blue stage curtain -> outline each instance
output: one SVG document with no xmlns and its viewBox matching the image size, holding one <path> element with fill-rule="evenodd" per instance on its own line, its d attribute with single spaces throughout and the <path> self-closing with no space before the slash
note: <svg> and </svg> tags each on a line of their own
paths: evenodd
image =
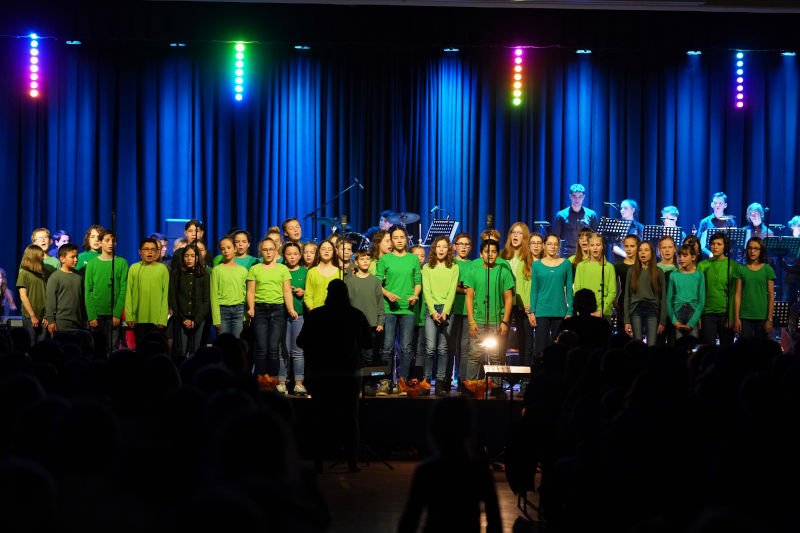
<svg viewBox="0 0 800 533">
<path fill-rule="evenodd" d="M 3 241 L 0 264 L 13 271 L 33 227 L 66 228 L 77 241 L 90 223 L 111 224 L 111 209 L 116 210 L 121 254 L 135 261 L 138 239 L 163 228 L 164 218 L 202 217 L 214 242 L 232 226 L 247 227 L 256 238 L 288 216 L 302 218 L 305 237 L 321 236 L 326 229 L 303 217 L 358 179 L 366 189 L 355 186 L 318 213 L 322 216 L 348 215 L 357 232 L 373 224 L 382 209 L 420 213 L 423 219 L 410 230 L 424 235 L 435 204 L 445 209 L 475 236 L 490 213 L 501 232 L 513 221 L 551 220 L 555 211 L 567 205 L 567 187 L 576 181 L 588 186 L 587 204 L 607 216 L 602 201 L 638 200 L 642 222 L 654 223 L 663 205 L 677 204 L 687 230 L 708 212 L 711 193 L 726 191 L 730 212 L 743 225 L 746 205 L 757 200 L 770 207 L 769 222 L 784 223 L 798 211 L 798 59 L 767 52 L 746 54 L 746 108 L 734 109 L 734 60 L 731 51 L 688 57 L 679 52 L 651 56 L 609 53 L 580 56 L 560 50 L 526 50 L 523 106 L 511 106 L 511 52 L 507 49 L 482 49 L 453 55 L 431 50 L 375 50 L 336 48 L 295 51 L 255 44 L 247 47 L 244 101 L 233 100 L 233 47 L 223 44 L 168 49 L 144 46 L 72 47 L 53 41 L 41 42 L 43 96 L 37 102 L 25 94 L 26 41 L 0 42 L 0 67 L 6 75 L 0 90 L 0 159 Z"/>
</svg>

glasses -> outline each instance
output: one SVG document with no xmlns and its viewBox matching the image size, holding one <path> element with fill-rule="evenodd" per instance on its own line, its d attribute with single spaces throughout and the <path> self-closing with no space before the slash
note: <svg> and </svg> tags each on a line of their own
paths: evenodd
<svg viewBox="0 0 800 533">
<path fill-rule="evenodd" d="M 761 249 L 761 247 L 747 247 L 746 249 L 749 251 L 760 251 Z"/>
<path fill-rule="evenodd" d="M 472 245 L 469 243 L 455 243 L 455 246 L 460 247 L 469 247 Z"/>
<path fill-rule="evenodd" d="M 516 230 L 509 233 L 512 235 L 518 236 L 522 236 L 524 233 L 520 230 Z"/>
</svg>

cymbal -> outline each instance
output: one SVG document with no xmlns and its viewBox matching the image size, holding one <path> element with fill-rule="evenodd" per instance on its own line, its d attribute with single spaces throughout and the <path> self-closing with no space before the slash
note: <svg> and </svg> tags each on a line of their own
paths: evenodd
<svg viewBox="0 0 800 533">
<path fill-rule="evenodd" d="M 408 224 L 416 222 L 420 220 L 420 215 L 415 213 L 405 212 L 394 212 L 385 218 L 392 224 Z"/>
<path fill-rule="evenodd" d="M 341 221 L 339 218 L 325 217 L 321 217 L 317 219 L 319 223 L 325 226 L 338 228 L 342 227 Z M 350 224 L 345 224 L 343 228 L 347 229 L 351 228 Z"/>
</svg>

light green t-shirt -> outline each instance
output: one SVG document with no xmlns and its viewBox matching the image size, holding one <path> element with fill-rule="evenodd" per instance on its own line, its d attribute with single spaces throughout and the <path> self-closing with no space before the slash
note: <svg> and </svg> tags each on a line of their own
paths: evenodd
<svg viewBox="0 0 800 533">
<path fill-rule="evenodd" d="M 272 268 L 267 268 L 262 264 L 253 265 L 249 270 L 247 276 L 248 288 L 250 283 L 255 283 L 255 303 L 281 304 L 284 303 L 284 297 L 283 290 L 284 282 L 291 279 L 291 275 L 287 267 L 284 265 L 276 263 Z"/>
</svg>

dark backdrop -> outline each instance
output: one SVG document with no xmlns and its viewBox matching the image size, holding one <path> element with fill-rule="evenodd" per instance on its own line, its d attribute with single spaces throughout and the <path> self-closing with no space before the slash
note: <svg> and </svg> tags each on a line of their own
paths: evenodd
<svg viewBox="0 0 800 533">
<path fill-rule="evenodd" d="M 745 205 L 757 200 L 770 207 L 769 222 L 785 223 L 798 209 L 798 57 L 782 57 L 777 50 L 796 44 L 793 17 L 715 14 L 547 12 L 496 10 L 161 4 L 155 3 L 112 10 L 55 4 L 52 11 L 11 10 L 2 17 L 0 47 L 0 171 L 2 190 L 0 265 L 13 272 L 33 227 L 64 228 L 78 241 L 89 223 L 109 224 L 112 209 L 117 211 L 121 254 L 135 261 L 138 238 L 163 228 L 164 218 L 202 217 L 214 242 L 231 226 L 244 226 L 258 235 L 287 216 L 303 216 L 357 179 L 363 182 L 320 213 L 324 216 L 347 214 L 358 231 L 372 224 L 382 208 L 421 213 L 424 234 L 434 204 L 448 209 L 464 229 L 476 235 L 490 212 L 502 232 L 515 220 L 549 219 L 567 203 L 568 184 L 580 181 L 589 189 L 587 204 L 606 215 L 602 201 L 638 200 L 642 222 L 653 223 L 663 205 L 676 204 L 687 229 L 708 213 L 711 193 L 721 190 L 729 194 L 729 212 L 743 222 Z M 25 90 L 28 41 L 11 37 L 33 31 L 41 33 L 43 97 L 32 101 Z M 510 106 L 511 44 L 548 45 L 526 51 L 525 103 L 519 109 Z M 236 39 L 257 41 L 247 45 L 246 100 L 233 102 L 232 43 Z M 746 48 L 746 108 L 734 109 L 734 48 Z M 307 219 L 302 222 L 307 238 L 324 230 Z M 591 56 L 576 56 L 574 46 L 594 49 Z M 459 54 L 443 54 L 443 45 L 460 46 Z M 309 42 L 313 49 L 299 52 L 290 45 Z M 685 56 L 688 48 L 704 49 L 702 57 Z M 67 46 L 64 39 L 82 39 L 82 46 Z M 169 48 L 170 41 L 188 42 L 184 48 Z"/>
</svg>

